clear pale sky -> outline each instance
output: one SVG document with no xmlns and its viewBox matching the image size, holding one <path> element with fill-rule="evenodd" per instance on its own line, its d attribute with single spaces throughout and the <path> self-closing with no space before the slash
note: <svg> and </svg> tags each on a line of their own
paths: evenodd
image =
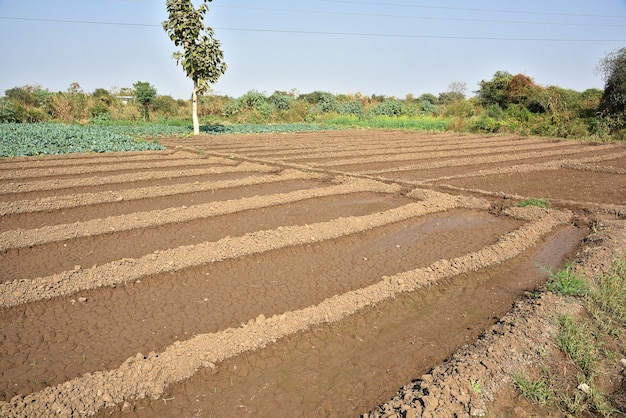
<svg viewBox="0 0 626 418">
<path fill-rule="evenodd" d="M 524 1 L 482 0 L 370 0 L 366 1 L 332 0 L 214 0 L 204 22 L 215 29 L 215 37 L 221 41 L 228 70 L 212 88 L 215 93 L 238 97 L 251 89 L 269 94 L 277 90 L 306 93 L 318 90 L 339 94 L 357 93 L 404 97 L 408 94 L 437 93 L 446 91 L 451 82 L 466 82 L 470 97 L 481 80 L 489 80 L 497 70 L 526 74 L 542 86 L 555 85 L 580 91 L 590 88 L 604 88 L 603 78 L 593 71 L 601 58 L 611 51 L 626 46 L 626 0 L 528 0 Z M 129 87 L 137 81 L 147 81 L 156 87 L 159 94 L 182 98 L 190 98 L 192 83 L 171 57 L 176 49 L 160 26 L 167 17 L 164 0 L 0 0 L 0 96 L 11 87 L 38 84 L 52 91 L 66 91 L 71 83 L 78 82 L 86 93 L 98 88 Z"/>
</svg>

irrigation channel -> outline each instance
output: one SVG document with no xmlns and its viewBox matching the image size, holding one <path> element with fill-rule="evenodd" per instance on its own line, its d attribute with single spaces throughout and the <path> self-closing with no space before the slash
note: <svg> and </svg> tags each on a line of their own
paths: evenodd
<svg viewBox="0 0 626 418">
<path fill-rule="evenodd" d="M 213 136 L 161 140 L 168 150 L 159 152 L 88 154 L 0 160 L 0 416 L 360 416 L 387 402 L 401 387 L 453 357 L 459 349 L 475 343 L 527 293 L 545 282 L 545 268 L 558 268 L 577 253 L 592 221 L 607 218 L 623 229 L 626 200 L 626 146 L 533 138 L 362 130 L 314 133 Z M 544 198 L 549 208 L 517 206 L 526 198 Z"/>
</svg>

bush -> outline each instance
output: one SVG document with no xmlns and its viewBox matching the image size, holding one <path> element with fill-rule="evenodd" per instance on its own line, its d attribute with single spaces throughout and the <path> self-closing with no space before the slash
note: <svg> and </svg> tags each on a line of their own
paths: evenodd
<svg viewBox="0 0 626 418">
<path fill-rule="evenodd" d="M 384 116 L 398 116 L 402 114 L 402 102 L 396 99 L 386 99 L 381 103 L 377 105 L 373 108 L 371 112 L 373 115 Z"/>
<path fill-rule="evenodd" d="M 485 114 L 481 115 L 470 118 L 468 125 L 468 129 L 472 132 L 487 133 L 494 133 L 498 132 L 501 128 L 503 124 L 502 122 L 491 117 Z"/>
<path fill-rule="evenodd" d="M 276 109 L 280 111 L 285 111 L 289 109 L 293 98 L 287 95 L 276 92 L 269 97 L 269 101 L 274 107 Z"/>
<path fill-rule="evenodd" d="M 429 100 L 423 99 L 419 104 L 421 111 L 420 113 L 424 115 L 437 115 L 439 112 L 437 107 L 433 102 Z"/>
<path fill-rule="evenodd" d="M 364 107 L 361 101 L 357 100 L 351 100 L 353 101 L 341 102 L 337 107 L 337 112 L 341 115 L 354 115 L 360 119 L 364 119 L 365 115 Z"/>
<path fill-rule="evenodd" d="M 454 117 L 469 118 L 475 114 L 474 105 L 468 100 L 459 100 L 447 106 L 443 114 L 447 117 Z"/>
</svg>

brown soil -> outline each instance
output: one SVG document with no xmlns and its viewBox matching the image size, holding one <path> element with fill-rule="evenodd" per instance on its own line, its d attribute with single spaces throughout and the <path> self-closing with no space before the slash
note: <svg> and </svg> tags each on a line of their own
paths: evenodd
<svg viewBox="0 0 626 418">
<path fill-rule="evenodd" d="M 626 147 L 528 138 L 378 131 L 341 131 L 304 134 L 217 136 L 164 140 L 169 151 L 4 159 L 0 167 L 0 416 L 242 416 L 464 416 L 488 413 L 513 417 L 529 406 L 511 401 L 509 376 L 529 363 L 534 348 L 550 335 L 550 315 L 563 308 L 548 295 L 530 301 L 523 296 L 544 283 L 545 275 L 538 266 L 558 267 L 571 258 L 590 271 L 606 268 L 615 254 L 625 248 Z M 551 208 L 515 207 L 518 200 L 529 197 L 547 198 Z M 584 240 L 590 224 L 606 226 L 604 239 Z M 471 393 L 470 379 L 483 381 L 482 396 Z"/>
</svg>

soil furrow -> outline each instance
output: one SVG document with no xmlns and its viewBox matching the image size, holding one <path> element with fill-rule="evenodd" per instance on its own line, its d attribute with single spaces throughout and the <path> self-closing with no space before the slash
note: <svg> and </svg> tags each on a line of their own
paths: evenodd
<svg viewBox="0 0 626 418">
<path fill-rule="evenodd" d="M 545 151 L 564 148 L 561 143 L 540 143 L 530 146 L 517 144 L 503 147 L 495 151 L 489 148 L 473 150 L 465 150 L 461 153 L 455 153 L 448 151 L 438 151 L 426 153 L 422 152 L 418 154 L 413 153 L 409 154 L 388 154 L 393 156 L 394 161 L 429 160 L 452 159 L 460 157 L 475 156 L 487 156 L 504 154 L 508 155 L 516 152 Z M 308 161 L 308 164 L 323 167 L 341 167 L 347 165 L 373 163 L 377 163 L 384 159 L 385 156 L 361 157 L 355 154 L 353 158 L 344 158 L 334 161 L 330 159 L 320 159 L 319 163 L 312 161 Z M 566 147 L 571 147 L 571 145 L 566 145 Z"/>
<path fill-rule="evenodd" d="M 512 214 L 528 219 L 537 219 L 505 235 L 496 243 L 473 253 L 448 260 L 440 260 L 427 267 L 389 277 L 367 287 L 333 296 L 316 305 L 266 318 L 263 314 L 239 328 L 231 328 L 214 333 L 199 335 L 182 342 L 176 342 L 160 353 L 140 354 L 127 360 L 118 369 L 91 373 L 56 386 L 49 387 L 25 397 L 13 398 L 10 403 L 0 402 L 0 411 L 7 416 L 16 416 L 29 413 L 29 409 L 44 404 L 56 409 L 92 413 L 106 406 L 113 406 L 128 398 L 156 397 L 162 394 L 167 385 L 190 377 L 202 367 L 210 367 L 219 362 L 238 354 L 264 347 L 280 338 L 308 329 L 318 324 L 337 322 L 367 306 L 380 303 L 399 294 L 409 292 L 442 280 L 508 260 L 522 253 L 560 224 L 568 222 L 571 214 L 553 211 L 538 211 L 533 208 L 527 211 L 519 210 Z M 99 390 L 102 395 L 95 397 L 86 395 Z"/>
<path fill-rule="evenodd" d="M 486 213 L 457 210 L 430 215 L 315 244 L 284 249 L 177 271 L 141 278 L 140 282 L 120 287 L 77 293 L 87 301 L 73 303 L 67 298 L 40 304 L 17 307 L 3 315 L 2 321 L 6 342 L 0 345 L 0 358 L 5 359 L 2 369 L 8 370 L 0 380 L 9 382 L 24 395 L 43 378 L 51 386 L 87 372 L 118 367 L 123 361 L 139 352 L 160 351 L 175 341 L 236 326 L 262 314 L 268 316 L 314 305 L 329 297 L 376 283 L 383 275 L 392 275 L 428 265 L 443 257 L 458 256 L 494 243 L 498 238 L 518 226 L 519 222 L 493 216 Z M 37 370 L 32 370 L 29 359 L 39 359 Z M 116 348 L 106 343 L 115 334 Z M 16 318 L 26 318 L 17 326 L 10 324 L 17 324 Z M 293 268 L 285 269 L 286 262 L 293 263 Z M 48 362 L 42 361 L 45 356 L 55 360 Z M 161 307 L 157 312 L 152 309 L 154 304 Z M 74 369 L 75 375 L 67 374 Z"/>
<path fill-rule="evenodd" d="M 460 158 L 438 159 L 437 161 L 425 162 L 416 159 L 416 164 L 405 164 L 411 161 L 402 161 L 400 165 L 397 161 L 388 161 L 375 164 L 363 164 L 344 166 L 340 169 L 345 170 L 378 175 L 382 174 L 384 175 L 389 174 L 403 176 L 409 177 L 412 172 L 419 172 L 423 170 L 432 170 L 437 169 L 442 171 L 447 168 L 452 169 L 463 167 L 471 166 L 471 171 L 475 171 L 473 168 L 479 165 L 485 165 L 492 167 L 497 164 L 508 165 L 515 165 L 522 164 L 526 161 L 536 162 L 540 159 L 546 162 L 554 162 L 555 157 L 583 154 L 589 151 L 582 148 L 574 148 L 565 150 L 528 152 L 521 155 L 518 153 L 503 155 L 484 155 L 468 158 Z"/>
<path fill-rule="evenodd" d="M 579 202 L 592 202 L 617 205 L 626 205 L 626 180 L 623 174 L 605 173 L 567 169 L 557 169 L 548 167 L 544 169 L 524 172 L 515 171 L 498 174 L 481 175 L 480 177 L 467 177 L 436 181 L 432 184 L 441 185 L 447 185 L 464 189 L 470 187 L 474 190 L 489 191 L 527 197 L 538 197 L 548 199 L 554 198 Z M 536 185 L 543 180 L 545 184 L 539 192 Z M 544 179 L 551 179 L 549 182 Z"/>
<path fill-rule="evenodd" d="M 308 150 L 297 149 L 291 150 L 281 149 L 280 154 L 276 154 L 276 150 L 260 152 L 245 152 L 247 156 L 262 158 L 282 158 L 297 157 L 294 161 L 302 161 L 312 158 L 316 159 L 325 158 L 331 160 L 340 157 L 388 155 L 391 152 L 389 148 L 376 143 L 375 145 L 366 147 L 361 145 L 355 147 L 337 146 L 325 148 L 307 149 Z M 442 141 L 438 140 L 416 143 L 414 141 L 403 143 L 394 142 L 393 150 L 398 154 L 425 152 L 427 153 L 449 151 L 456 151 L 462 144 L 464 149 L 488 148 L 496 150 L 501 147 L 507 147 L 513 144 L 519 145 L 520 140 L 514 141 L 495 138 L 491 140 L 475 141 L 468 142 L 464 139 L 455 141 L 451 140 Z M 537 139 L 527 139 L 522 142 L 527 145 L 545 144 L 545 141 L 541 141 Z M 562 146 L 571 146 L 572 144 L 562 142 Z"/>
<path fill-rule="evenodd" d="M 5 172 L 0 172 L 0 180 L 8 180 L 49 177 L 71 176 L 80 175 L 92 175 L 95 173 L 120 172 L 124 170 L 131 172 L 139 169 L 156 170 L 158 169 L 179 167 L 183 170 L 191 166 L 202 166 L 218 164 L 223 164 L 223 159 L 219 158 L 208 159 L 199 159 L 181 158 L 177 160 L 163 161 L 159 159 L 140 163 L 136 162 L 132 163 L 88 164 L 78 166 L 46 168 L 12 170 Z"/>
<path fill-rule="evenodd" d="M 101 236 L 94 235 L 86 227 L 70 225 L 73 231 L 60 230 L 64 236 L 76 236 L 59 242 L 41 243 L 14 249 L 4 250 L 0 255 L 0 282 L 45 276 L 73 269 L 78 265 L 89 266 L 105 263 L 124 258 L 139 258 L 151 253 L 177 247 L 218 240 L 225 235 L 236 236 L 264 229 L 280 227 L 282 222 L 285 226 L 327 221 L 336 216 L 360 216 L 408 203 L 409 199 L 396 199 L 370 193 L 354 193 L 350 195 L 320 196 L 313 202 L 311 196 L 295 200 L 288 204 L 283 203 L 246 210 L 245 217 L 241 220 L 241 210 L 235 209 L 236 202 L 222 214 L 213 213 L 179 222 L 164 223 L 151 226 L 107 231 L 105 226 Z"/>
<path fill-rule="evenodd" d="M 399 192 L 399 187 L 366 180 L 345 178 L 334 180 L 337 184 L 332 186 L 301 190 L 267 196 L 256 196 L 226 201 L 218 201 L 201 205 L 185 206 L 109 217 L 70 224 L 62 224 L 27 230 L 14 230 L 0 233 L 0 252 L 13 248 L 33 247 L 45 243 L 118 232 L 134 229 L 147 228 L 228 214 L 254 209 L 265 208 L 277 205 L 297 202 L 302 200 L 328 196 L 364 192 L 392 193 Z M 365 199 L 352 198 L 351 200 L 364 202 Z M 341 204 L 334 202 L 331 207 L 336 207 Z"/>
<path fill-rule="evenodd" d="M 275 177 L 275 181 L 268 181 L 255 184 L 219 188 L 202 192 L 169 195 L 140 199 L 118 201 L 93 205 L 78 205 L 66 209 L 43 212 L 29 212 L 7 215 L 0 217 L 0 230 L 33 229 L 51 225 L 68 224 L 96 219 L 100 219 L 104 216 L 111 217 L 155 210 L 162 210 L 170 208 L 178 208 L 182 206 L 191 206 L 256 196 L 270 196 L 276 193 L 284 193 L 292 191 L 318 188 L 325 182 L 313 179 L 293 180 L 283 180 Z"/>
<path fill-rule="evenodd" d="M 144 199 L 166 196 L 178 195 L 258 184 L 288 180 L 321 178 L 321 176 L 309 173 L 304 173 L 293 170 L 289 170 L 275 175 L 254 176 L 246 179 L 225 181 L 196 183 L 171 186 L 157 186 L 146 188 L 112 192 L 86 193 L 75 196 L 66 196 L 50 197 L 32 200 L 25 200 L 5 202 L 0 202 L 0 216 L 30 212 L 59 210 L 79 206 Z"/>
<path fill-rule="evenodd" d="M 518 257 L 489 268 L 443 280 L 433 286 L 400 295 L 371 307 L 367 307 L 339 322 L 317 325 L 308 330 L 279 340 L 263 349 L 244 353 L 220 363 L 214 368 L 200 369 L 194 376 L 167 389 L 159 400 L 141 400 L 122 409 L 123 405 L 99 411 L 97 417 L 131 415 L 138 417 L 173 417 L 191 415 L 200 410 L 224 417 L 241 416 L 241 411 L 256 416 L 357 416 L 392 398 L 396 389 L 395 382 L 407 382 L 428 372 L 432 366 L 453 355 L 454 351 L 477 339 L 481 333 L 504 315 L 524 292 L 534 289 L 545 281 L 545 275 L 538 266 L 558 268 L 575 248 L 582 237 L 581 231 L 567 226 L 551 235 L 548 240 Z"/>
<path fill-rule="evenodd" d="M 145 181 L 154 181 L 172 178 L 182 178 L 202 176 L 233 173 L 266 172 L 272 169 L 271 167 L 243 163 L 236 166 L 223 166 L 197 169 L 196 168 L 172 171 L 169 170 L 156 172 L 136 171 L 129 174 L 98 176 L 79 179 L 74 178 L 57 180 L 40 180 L 16 183 L 10 183 L 0 184 L 0 194 L 19 193 L 49 191 L 77 187 L 86 187 Z"/>
<path fill-rule="evenodd" d="M 9 159 L 3 159 L 0 170 L 13 170 L 27 168 L 40 168 L 61 166 L 66 167 L 74 165 L 81 165 L 87 162 L 97 161 L 101 163 L 107 163 L 151 160 L 156 158 L 166 160 L 170 159 L 191 158 L 197 157 L 197 154 L 187 153 L 183 153 L 173 150 L 165 150 L 161 151 L 112 152 L 104 154 L 98 153 L 81 153 L 59 154 L 31 157 L 13 157 Z"/>
<path fill-rule="evenodd" d="M 608 229 L 624 234 L 626 148 L 621 144 L 594 144 L 512 136 L 376 130 L 339 130 L 290 134 L 216 135 L 158 140 L 173 151 L 72 155 L 2 159 L 0 173 L 37 175 L 0 180 L 0 277 L 0 314 L 0 416 L 96 415 L 101 416 L 240 416 L 244 413 L 256 416 L 353 416 L 391 398 L 394 391 L 457 352 L 467 350 L 469 364 L 454 362 L 422 382 L 416 399 L 405 393 L 394 400 L 389 414 L 412 410 L 424 417 L 437 400 L 441 416 L 498 413 L 493 382 L 506 382 L 508 343 L 484 347 L 489 357 L 476 357 L 473 344 L 481 331 L 500 319 L 522 293 L 545 281 L 534 263 L 559 267 L 591 225 L 594 232 L 585 238 L 582 249 L 614 245 Z M 527 197 L 545 198 L 550 209 L 516 207 Z M 467 396 L 470 378 L 483 380 L 484 394 Z M 545 332 L 522 321 L 510 325 L 527 333 Z M 143 396 L 163 399 L 140 401 Z"/>
<path fill-rule="evenodd" d="M 137 280 L 145 276 L 174 271 L 218 261 L 240 257 L 276 249 L 319 242 L 366 230 L 435 212 L 455 208 L 460 203 L 454 199 L 448 198 L 414 203 L 367 216 L 342 218 L 326 222 L 302 226 L 280 227 L 274 230 L 259 231 L 235 238 L 227 237 L 217 241 L 181 247 L 151 254 L 139 259 L 125 259 L 85 269 L 79 267 L 74 270 L 31 280 L 16 280 L 0 284 L 0 306 L 13 306 L 33 301 L 67 295 L 83 290 L 115 285 Z M 487 202 L 467 198 L 462 204 L 478 208 L 484 208 L 488 206 Z"/>
</svg>

